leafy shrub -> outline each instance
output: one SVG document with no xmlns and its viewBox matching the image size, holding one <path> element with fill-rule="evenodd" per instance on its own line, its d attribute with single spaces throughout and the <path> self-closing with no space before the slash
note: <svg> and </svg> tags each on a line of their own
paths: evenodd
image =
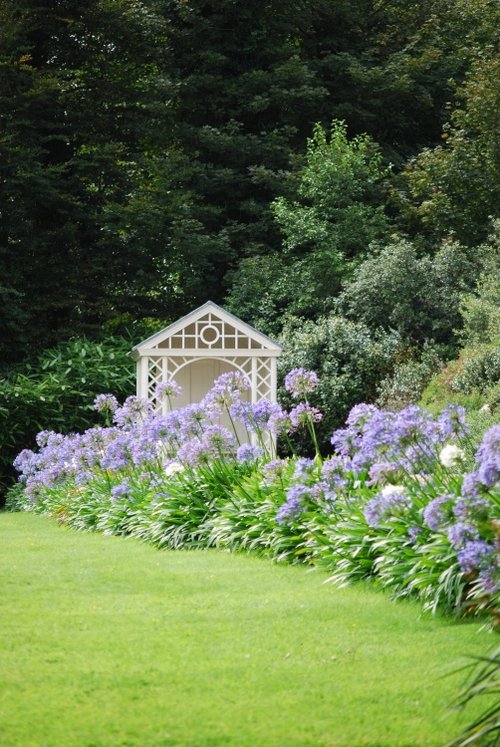
<svg viewBox="0 0 500 747">
<path fill-rule="evenodd" d="M 422 404 L 434 410 L 450 402 L 464 404 L 472 410 L 479 410 L 485 406 L 493 414 L 499 411 L 500 401 L 500 221 L 495 221 L 495 234 L 490 239 L 489 245 L 483 248 L 487 254 L 483 261 L 485 269 L 478 282 L 475 292 L 463 295 L 461 312 L 464 324 L 460 335 L 464 343 L 458 359 L 450 364 L 431 382 L 422 395 Z"/>
<path fill-rule="evenodd" d="M 384 210 L 385 192 L 383 183 L 389 172 L 382 165 L 383 158 L 377 146 L 366 134 L 349 139 L 345 122 L 334 121 L 328 132 L 319 124 L 314 125 L 313 136 L 308 141 L 304 166 L 297 176 L 295 194 L 277 198 L 271 205 L 271 210 L 282 234 L 283 248 L 280 254 L 262 257 L 245 258 L 230 278 L 232 285 L 227 301 L 229 308 L 249 322 L 275 335 L 279 333 L 285 316 L 299 316 L 310 319 L 332 311 L 342 281 L 367 253 L 372 242 L 386 237 L 389 230 L 389 220 Z"/>
<path fill-rule="evenodd" d="M 12 460 L 22 447 L 34 445 L 35 435 L 39 430 L 48 429 L 64 432 L 83 430 L 96 421 L 96 415 L 88 400 L 97 394 L 110 391 L 122 398 L 132 392 L 135 386 L 134 366 L 127 354 L 131 346 L 129 341 L 123 337 L 113 337 L 97 342 L 84 338 L 75 339 L 44 351 L 35 362 L 28 363 L 0 379 L 0 489 L 6 487 L 13 478 Z"/>
<path fill-rule="evenodd" d="M 460 310 L 463 293 L 472 288 L 481 268 L 480 261 L 472 257 L 458 244 L 445 243 L 434 257 L 420 256 L 416 248 L 412 243 L 396 237 L 393 242 L 377 254 L 366 259 L 354 274 L 353 280 L 346 285 L 339 299 L 339 309 L 349 317 L 363 322 L 372 329 L 396 330 L 406 342 L 421 343 L 431 339 L 447 347 L 461 321 Z"/>
<path fill-rule="evenodd" d="M 488 259 L 489 270 L 481 276 L 475 293 L 464 296 L 462 310 L 464 325 L 462 336 L 465 346 L 461 354 L 462 364 L 450 385 L 454 391 L 469 394 L 474 391 L 480 391 L 489 405 L 495 406 L 499 400 L 500 382 L 500 246 L 496 253 L 492 253 Z M 500 228 L 500 221 L 496 223 Z"/>
<path fill-rule="evenodd" d="M 381 406 L 396 410 L 400 409 L 412 403 L 418 402 L 431 378 L 441 367 L 442 363 L 436 352 L 431 348 L 425 348 L 419 359 L 410 360 L 397 364 L 392 374 L 387 378 L 383 380 L 379 387 L 377 403 Z"/>
<path fill-rule="evenodd" d="M 360 401 L 375 401 L 379 384 L 392 370 L 400 345 L 399 337 L 394 334 L 384 334 L 374 335 L 367 326 L 335 315 L 320 318 L 317 322 L 292 320 L 284 327 L 282 338 L 285 349 L 278 362 L 280 375 L 291 368 L 301 367 L 315 371 L 320 379 L 319 386 L 311 397 L 312 404 L 320 407 L 324 414 L 322 422 L 318 425 L 318 436 L 322 449 L 328 448 L 330 435 L 334 428 L 342 423 L 352 406 Z M 291 400 L 282 386 L 279 393 L 280 401 L 286 403 Z"/>
<path fill-rule="evenodd" d="M 464 351 L 462 367 L 457 373 L 452 382 L 451 387 L 454 391 L 470 394 L 473 390 L 477 390 L 484 394 L 492 387 L 500 382 L 500 345 L 486 345 L 473 350 L 469 348 Z"/>
<path fill-rule="evenodd" d="M 314 308 L 315 304 L 310 297 L 314 295 L 310 290 L 309 278 L 302 273 L 302 267 L 295 264 L 291 266 L 281 255 L 271 254 L 266 256 L 246 257 L 240 262 L 238 269 L 229 275 L 231 286 L 224 303 L 227 309 L 269 335 L 279 336 L 286 316 L 296 311 Z"/>
<path fill-rule="evenodd" d="M 462 300 L 462 306 L 463 330 L 461 334 L 463 340 L 466 345 L 477 345 L 499 341 L 500 337 L 500 246 L 497 250 L 498 254 L 489 255 L 488 270 L 481 275 L 475 293 L 466 294 Z M 497 223 L 500 234 L 500 219 Z M 500 245 L 500 235 L 498 241 Z"/>
<path fill-rule="evenodd" d="M 440 411 L 446 406 L 450 404 L 460 405 L 472 410 L 478 410 L 487 403 L 484 394 L 476 390 L 472 391 L 468 394 L 455 391 L 452 386 L 455 377 L 460 370 L 463 364 L 463 360 L 459 359 L 448 364 L 435 376 L 431 380 L 424 390 L 420 400 L 420 404 L 431 412 L 436 413 Z"/>
</svg>

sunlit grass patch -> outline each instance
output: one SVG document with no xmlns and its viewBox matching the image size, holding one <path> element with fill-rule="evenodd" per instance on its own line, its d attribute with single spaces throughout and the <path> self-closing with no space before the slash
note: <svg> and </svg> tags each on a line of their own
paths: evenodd
<svg viewBox="0 0 500 747">
<path fill-rule="evenodd" d="M 62 530 L 50 519 L 27 514 L 4 514 L 0 516 L 1 627 L 0 660 L 0 742 L 3 747 L 309 747 L 375 747 L 441 745 L 459 731 L 459 715 L 444 715 L 460 684 L 460 676 L 441 677 L 462 663 L 466 655 L 483 654 L 491 645 L 491 634 L 480 632 L 477 624 L 457 623 L 423 614 L 417 603 L 393 603 L 384 595 L 362 585 L 340 590 L 322 582 L 327 576 L 295 566 L 274 566 L 269 560 L 214 551 L 158 551 L 134 540 Z"/>
</svg>

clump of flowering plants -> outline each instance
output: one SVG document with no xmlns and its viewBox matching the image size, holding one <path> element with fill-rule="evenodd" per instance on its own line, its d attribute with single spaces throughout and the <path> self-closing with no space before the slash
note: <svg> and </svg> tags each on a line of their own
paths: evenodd
<svg viewBox="0 0 500 747">
<path fill-rule="evenodd" d="M 321 456 L 314 428 L 323 415 L 307 401 L 319 382 L 315 373 L 298 368 L 286 375 L 285 387 L 297 403 L 288 412 L 272 401 L 249 402 L 249 382 L 237 371 L 222 375 L 201 402 L 172 411 L 171 402 L 181 391 L 173 380 L 159 385 L 155 398 L 166 401 L 166 414 L 155 413 L 148 402 L 130 396 L 121 406 L 112 395 L 99 395 L 94 405 L 106 418 L 106 425 L 78 434 L 39 433 L 37 451 L 25 450 L 16 458 L 25 509 L 48 513 L 75 527 L 140 537 L 160 547 L 207 546 L 255 550 L 286 561 L 303 561 L 329 569 L 333 580 L 342 583 L 368 578 L 399 596 L 417 595 L 429 609 L 445 608 L 458 614 L 498 608 L 500 529 L 500 424 L 486 432 L 471 469 L 466 457 L 468 439 L 464 411 L 454 406 L 436 417 L 413 405 L 395 414 L 363 403 L 353 408 L 344 427 L 332 434 L 333 455 Z M 290 436 L 300 430 L 310 435 L 312 458 L 294 455 Z M 282 440 L 293 455 L 282 460 L 275 447 Z"/>
<path fill-rule="evenodd" d="M 460 408 L 448 408 L 437 419 L 414 405 L 394 414 L 366 404 L 351 410 L 346 427 L 333 433 L 332 442 L 345 462 L 345 469 L 360 481 L 356 492 L 359 499 L 328 532 L 328 545 L 335 548 L 335 561 L 323 551 L 320 559 L 332 568 L 334 578 L 342 581 L 368 576 L 398 595 L 418 594 L 432 610 L 439 606 L 461 612 L 466 609 L 495 606 L 499 587 L 498 559 L 499 543 L 498 523 L 500 490 L 499 479 L 500 454 L 498 438 L 499 425 L 487 432 L 477 452 L 474 472 L 464 471 L 467 436 L 464 411 Z"/>
</svg>

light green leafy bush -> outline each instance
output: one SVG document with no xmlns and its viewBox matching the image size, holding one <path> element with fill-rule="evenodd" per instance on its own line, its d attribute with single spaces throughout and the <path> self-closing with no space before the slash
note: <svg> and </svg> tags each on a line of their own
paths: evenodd
<svg viewBox="0 0 500 747">
<path fill-rule="evenodd" d="M 448 365 L 429 384 L 423 393 L 421 403 L 434 411 L 449 403 L 465 404 L 471 411 L 477 411 L 483 408 L 498 421 L 500 415 L 500 222 L 495 220 L 492 234 L 485 245 L 476 249 L 480 253 L 483 269 L 474 292 L 469 292 L 462 296 L 461 313 L 463 324 L 460 334 L 463 346 L 458 359 Z"/>
<path fill-rule="evenodd" d="M 405 240 L 396 237 L 392 243 L 364 261 L 356 271 L 353 278 L 345 287 L 339 300 L 340 310 L 351 318 L 365 323 L 372 329 L 396 330 L 407 344 L 423 343 L 430 340 L 447 347 L 456 329 L 460 324 L 460 309 L 463 292 L 472 288 L 481 268 L 480 261 L 458 244 L 445 243 L 433 257 L 420 255 L 415 245 Z"/>
<path fill-rule="evenodd" d="M 437 353 L 431 347 L 426 347 L 417 359 L 411 359 L 397 364 L 391 375 L 382 381 L 379 387 L 377 403 L 381 406 L 396 410 L 400 409 L 412 403 L 418 402 L 426 386 L 434 374 L 440 370 L 442 363 Z"/>
<path fill-rule="evenodd" d="M 238 269 L 230 274 L 231 288 L 227 298 L 228 308 L 249 322 L 275 335 L 279 333 L 284 317 L 293 315 L 311 319 L 332 311 L 343 281 L 367 254 L 371 243 L 388 237 L 390 222 L 384 210 L 385 195 L 384 182 L 389 172 L 383 165 L 383 158 L 378 147 L 367 134 L 349 139 L 345 122 L 334 121 L 328 131 L 320 124 L 315 125 L 312 137 L 308 139 L 305 163 L 298 175 L 295 193 L 287 197 L 278 197 L 271 205 L 271 210 L 282 234 L 282 249 L 280 254 L 244 258 Z"/>
</svg>

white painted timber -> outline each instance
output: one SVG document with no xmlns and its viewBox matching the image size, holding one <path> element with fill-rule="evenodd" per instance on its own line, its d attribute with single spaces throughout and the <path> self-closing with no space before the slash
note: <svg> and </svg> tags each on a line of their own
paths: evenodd
<svg viewBox="0 0 500 747">
<path fill-rule="evenodd" d="M 161 409 L 162 405 L 156 401 L 155 390 L 159 383 L 175 379 L 183 388 L 183 393 L 172 403 L 174 407 L 181 407 L 200 400 L 212 386 L 215 379 L 223 373 L 233 370 L 241 371 L 249 380 L 251 388 L 247 398 L 255 403 L 263 399 L 276 401 L 277 378 L 276 373 L 276 361 L 282 351 L 281 345 L 210 301 L 135 346 L 131 351 L 137 366 L 137 395 L 152 401 L 157 409 Z"/>
</svg>

